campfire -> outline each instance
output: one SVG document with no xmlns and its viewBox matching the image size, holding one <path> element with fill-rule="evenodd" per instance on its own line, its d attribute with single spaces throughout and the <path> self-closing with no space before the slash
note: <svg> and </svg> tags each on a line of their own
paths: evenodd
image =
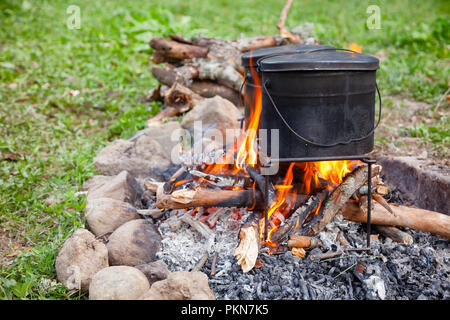
<svg viewBox="0 0 450 320">
<path fill-rule="evenodd" d="M 228 207 L 235 208 L 245 208 L 252 212 L 249 219 L 243 223 L 240 232 L 240 243 L 235 251 L 235 255 L 244 272 L 250 271 L 255 265 L 259 250 L 263 248 L 266 252 L 273 253 L 291 250 L 294 255 L 301 257 L 305 256 L 305 250 L 320 246 L 321 242 L 316 237 L 335 216 L 339 211 L 344 210 L 345 215 L 354 205 L 362 210 L 351 219 L 367 222 L 367 212 L 371 209 L 367 204 L 374 190 L 373 198 L 387 210 L 387 214 L 395 214 L 382 196 L 389 190 L 379 177 L 382 168 L 378 165 L 374 165 L 366 158 L 358 156 L 359 160 L 351 160 L 309 161 L 293 161 L 280 163 L 278 173 L 263 175 L 270 160 L 267 154 L 261 152 L 262 138 L 260 132 L 261 116 L 263 108 L 263 95 L 260 75 L 254 68 L 252 52 L 249 52 L 249 74 L 255 87 L 249 95 L 246 89 L 244 100 L 248 107 L 247 116 L 237 137 L 222 149 L 214 150 L 208 156 L 193 154 L 192 150 L 180 157 L 185 159 L 182 167 L 164 184 L 154 184 L 147 181 L 147 187 L 157 191 L 157 207 L 161 209 L 187 209 L 182 219 L 204 235 L 209 235 L 222 211 L 208 208 Z M 191 159 L 207 159 L 213 159 L 212 163 L 195 162 Z M 357 250 L 369 250 L 369 248 L 358 248 Z M 312 45 L 310 51 L 317 50 Z M 342 244 L 346 240 L 341 238 Z"/>
</svg>

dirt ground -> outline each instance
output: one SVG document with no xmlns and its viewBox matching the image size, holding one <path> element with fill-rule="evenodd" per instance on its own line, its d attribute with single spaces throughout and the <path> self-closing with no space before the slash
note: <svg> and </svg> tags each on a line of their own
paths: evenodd
<svg viewBox="0 0 450 320">
<path fill-rule="evenodd" d="M 415 101 L 400 97 L 395 97 L 392 96 L 384 98 L 392 103 L 392 106 L 383 103 L 382 118 L 380 125 L 376 132 L 376 138 L 374 154 L 384 156 L 413 156 L 421 160 L 428 160 L 430 165 L 439 165 L 449 167 L 450 163 L 448 157 L 448 145 L 446 151 L 441 148 L 437 148 L 431 143 L 419 137 L 411 137 L 402 135 L 399 129 L 401 127 L 409 127 L 422 124 L 424 122 L 428 125 L 432 125 L 438 122 L 441 117 L 448 115 L 448 104 L 446 110 L 443 105 L 437 110 L 433 110 L 436 106 L 421 102 Z M 434 112 L 432 118 L 428 115 L 430 111 Z"/>
</svg>

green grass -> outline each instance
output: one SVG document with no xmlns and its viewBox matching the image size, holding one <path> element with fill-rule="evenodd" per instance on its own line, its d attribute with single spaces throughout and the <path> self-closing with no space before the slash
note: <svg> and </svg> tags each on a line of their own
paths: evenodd
<svg viewBox="0 0 450 320">
<path fill-rule="evenodd" d="M 55 284 L 54 260 L 61 243 L 77 228 L 84 225 L 83 210 L 85 203 L 84 198 L 74 196 L 83 181 L 94 173 L 91 160 L 106 143 L 118 137 L 126 138 L 144 127 L 149 114 L 158 112 L 158 105 L 142 103 L 142 98 L 156 83 L 149 72 L 151 54 L 147 42 L 153 36 L 163 36 L 169 32 L 181 32 L 187 36 L 200 34 L 228 39 L 263 34 L 270 35 L 278 32 L 275 28 L 283 1 L 199 1 L 85 1 L 21 1 L 5 0 L 0 2 L 0 150 L 2 154 L 16 154 L 17 161 L 0 160 L 0 231 L 14 238 L 20 253 L 12 259 L 12 264 L 0 266 L 0 299 L 46 299 L 81 298 L 78 294 Z M 287 24 L 292 27 L 307 22 L 315 23 L 316 38 L 328 44 L 346 48 L 351 41 L 363 46 L 363 52 L 375 54 L 381 52 L 388 54 L 378 74 L 378 82 L 384 95 L 400 94 L 407 97 L 435 104 L 448 88 L 449 61 L 448 57 L 449 33 L 449 1 L 331 1 L 324 4 L 312 1 L 294 1 Z M 378 4 L 381 10 L 381 30 L 368 30 L 366 24 L 368 4 Z M 69 30 L 66 26 L 68 5 L 78 5 L 81 10 L 81 30 Z M 433 140 L 436 132 L 430 128 L 417 135 Z M 436 130 L 443 133 L 448 144 L 448 121 Z M 56 199 L 51 206 L 45 202 L 48 198 Z M 30 249 L 20 250 L 21 245 Z"/>
</svg>

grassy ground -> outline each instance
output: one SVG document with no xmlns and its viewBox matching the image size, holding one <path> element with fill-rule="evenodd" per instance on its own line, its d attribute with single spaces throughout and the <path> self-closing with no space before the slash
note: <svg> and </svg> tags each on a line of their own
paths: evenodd
<svg viewBox="0 0 450 320">
<path fill-rule="evenodd" d="M 0 298 L 12 299 L 23 298 L 80 298 L 78 293 L 69 291 L 55 281 L 54 262 L 58 249 L 65 238 L 85 223 L 82 213 L 85 203 L 84 198 L 75 195 L 83 181 L 93 173 L 92 158 L 109 141 L 118 137 L 126 138 L 144 126 L 149 114 L 158 112 L 158 106 L 142 102 L 142 98 L 156 83 L 148 71 L 150 65 L 147 41 L 153 36 L 161 36 L 169 32 L 181 32 L 186 36 L 198 34 L 233 39 L 242 35 L 274 34 L 282 2 L 277 0 L 255 1 L 134 1 L 130 0 L 112 1 L 19 1 L 5 0 L 0 2 L 0 153 Z M 434 108 L 449 86 L 449 3 L 445 1 L 329 1 L 326 5 L 313 1 L 296 0 L 288 17 L 288 25 L 292 27 L 305 22 L 315 23 L 316 37 L 325 43 L 346 48 L 351 41 L 363 46 L 363 52 L 384 56 L 378 76 L 383 95 L 422 101 L 434 107 L 425 110 L 424 118 L 432 120 L 416 126 L 404 128 L 403 135 L 417 135 L 440 148 L 447 148 L 449 141 L 448 105 L 444 99 L 438 110 Z M 369 30 L 366 26 L 368 4 L 378 4 L 381 11 L 381 30 Z M 66 25 L 68 5 L 78 5 L 81 11 L 81 30 L 69 30 Z"/>
</svg>

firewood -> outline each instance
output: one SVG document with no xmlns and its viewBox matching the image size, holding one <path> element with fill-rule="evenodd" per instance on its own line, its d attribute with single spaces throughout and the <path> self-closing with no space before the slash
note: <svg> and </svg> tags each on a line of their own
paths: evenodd
<svg viewBox="0 0 450 320">
<path fill-rule="evenodd" d="M 215 225 L 220 218 L 226 213 L 230 211 L 229 210 L 228 208 L 220 208 L 213 213 L 212 213 L 210 217 L 208 217 L 207 221 L 208 223 L 211 227 Z"/>
<path fill-rule="evenodd" d="M 194 190 L 190 189 L 185 189 L 173 191 L 171 194 L 157 193 L 157 200 L 156 205 L 158 208 L 177 209 L 199 207 L 244 207 L 251 208 L 263 204 L 261 193 L 257 190 L 218 190 L 202 188 L 198 188 Z"/>
<path fill-rule="evenodd" d="M 247 38 L 243 38 L 237 39 L 234 43 L 237 48 L 241 51 L 243 52 L 268 47 L 276 46 L 277 44 L 276 38 L 271 36 L 268 37 L 264 36 L 259 36 L 257 37 Z"/>
<path fill-rule="evenodd" d="M 380 183 L 376 185 L 376 193 L 377 193 L 383 196 L 383 195 L 387 195 L 389 192 L 389 186 L 387 186 L 387 185 L 383 183 Z"/>
<path fill-rule="evenodd" d="M 300 258 L 303 258 L 306 254 L 306 250 L 305 252 L 304 248 L 297 247 L 293 247 L 292 249 L 291 247 L 291 253 L 296 256 Z"/>
<path fill-rule="evenodd" d="M 209 257 L 209 256 L 208 252 L 206 252 L 199 261 L 196 265 L 191 271 L 194 272 L 200 271 L 201 269 L 205 264 Z"/>
<path fill-rule="evenodd" d="M 158 51 L 163 52 L 164 56 L 181 60 L 188 59 L 197 58 L 201 58 L 206 57 L 208 53 L 208 49 L 203 47 L 188 44 L 162 38 L 153 38 L 150 42 L 150 46 L 154 49 Z"/>
<path fill-rule="evenodd" d="M 259 252 L 260 245 L 259 236 L 259 225 L 258 220 L 255 213 L 253 214 L 251 219 L 244 224 L 241 228 L 239 234 L 240 242 L 238 246 L 235 250 L 234 255 L 237 259 L 237 262 L 241 267 L 244 273 L 248 272 L 255 266 L 256 262 Z"/>
<path fill-rule="evenodd" d="M 372 198 L 381 205 L 390 213 L 395 215 L 395 213 L 392 209 L 388 203 L 381 195 L 374 193 L 373 195 L 372 193 Z"/>
<path fill-rule="evenodd" d="M 279 21 L 277 25 L 277 27 L 279 30 L 282 37 L 287 39 L 288 40 L 292 43 L 297 44 L 299 44 L 303 42 L 298 35 L 295 35 L 290 32 L 285 26 L 285 22 L 287 17 L 287 15 L 292 4 L 293 0 L 287 0 L 284 6 L 280 15 Z"/>
<path fill-rule="evenodd" d="M 242 106 L 241 100 L 239 92 L 226 86 L 219 84 L 209 80 L 194 80 L 189 86 L 190 89 L 200 95 L 206 98 L 210 98 L 217 95 L 222 97 L 230 101 L 236 106 Z"/>
<path fill-rule="evenodd" d="M 159 209 L 139 209 L 137 210 L 138 214 L 151 217 L 151 218 L 156 219 L 160 218 L 163 214 L 163 212 Z"/>
<path fill-rule="evenodd" d="M 201 96 L 195 93 L 188 88 L 177 82 L 175 82 L 170 89 L 166 91 L 164 99 L 164 104 L 167 106 L 174 107 L 181 113 L 185 112 L 191 109 L 203 100 Z"/>
<path fill-rule="evenodd" d="M 215 174 L 205 173 L 198 170 L 192 169 L 188 171 L 192 176 L 202 178 L 206 180 L 211 184 L 218 187 L 224 188 L 229 187 L 229 188 L 234 187 L 248 188 L 252 185 L 253 181 L 248 177 L 240 175 L 235 175 Z"/>
<path fill-rule="evenodd" d="M 355 192 L 364 184 L 367 182 L 368 176 L 368 169 L 367 165 L 361 165 L 352 172 L 347 175 L 342 182 L 321 205 L 321 207 L 318 213 L 303 231 L 307 235 L 317 235 L 322 231 L 329 222 L 331 222 L 340 209 L 344 206 L 351 196 Z M 372 176 L 375 176 L 379 174 L 381 170 L 381 166 L 377 165 L 372 165 Z"/>
<path fill-rule="evenodd" d="M 380 225 L 404 227 L 416 230 L 433 233 L 450 239 L 450 216 L 436 212 L 418 208 L 392 204 L 391 207 L 395 214 L 395 215 L 387 213 L 383 207 L 377 203 L 374 203 L 374 208 L 371 213 L 371 224 Z M 342 214 L 346 220 L 363 223 L 367 222 L 367 214 L 361 210 L 356 202 L 348 201 L 342 210 Z"/>
<path fill-rule="evenodd" d="M 413 244 L 413 237 L 409 234 L 398 229 L 398 228 L 390 226 L 386 226 L 376 225 L 374 228 L 376 231 L 384 236 L 389 238 L 396 242 L 404 244 Z"/>
<path fill-rule="evenodd" d="M 164 193 L 171 193 L 173 189 L 175 184 L 180 181 L 185 179 L 188 174 L 188 172 L 184 166 L 182 167 L 180 167 L 172 176 L 169 181 L 166 182 L 163 186 Z"/>
<path fill-rule="evenodd" d="M 151 192 L 156 193 L 159 186 L 165 185 L 164 184 L 164 182 L 160 182 L 148 181 L 150 180 L 146 181 L 145 180 L 144 185 L 145 189 L 150 191 Z"/>
<path fill-rule="evenodd" d="M 214 237 L 214 233 L 207 225 L 200 221 L 196 220 L 194 220 L 187 212 L 180 217 L 179 216 L 179 220 L 189 225 L 198 232 L 206 239 L 210 239 L 210 238 Z"/>
<path fill-rule="evenodd" d="M 242 86 L 243 81 L 243 77 L 233 66 L 229 64 L 225 64 L 221 62 L 216 60 L 202 59 L 198 59 L 193 63 L 198 69 L 199 73 L 198 75 L 199 79 L 204 80 L 211 80 L 216 81 L 220 84 L 224 85 L 235 90 L 239 92 Z"/>
<path fill-rule="evenodd" d="M 292 235 L 289 240 L 287 244 L 290 249 L 294 248 L 304 248 L 311 249 L 315 248 L 320 247 L 324 244 L 318 239 L 313 237 L 304 236 Z"/>
<path fill-rule="evenodd" d="M 186 81 L 186 78 L 185 78 L 177 72 L 177 68 L 171 69 L 158 66 L 153 66 L 151 69 L 152 74 L 159 82 L 171 87 L 174 83 L 178 82 L 183 85 L 184 85 L 199 95 L 205 98 L 210 98 L 218 95 L 228 100 L 238 107 L 242 105 L 240 96 L 238 91 L 210 80 L 200 80 Z"/>
<path fill-rule="evenodd" d="M 216 264 L 218 255 L 217 251 L 213 256 L 212 262 L 211 265 L 211 270 L 210 275 L 213 276 L 216 274 Z"/>
<path fill-rule="evenodd" d="M 156 125 L 160 123 L 168 118 L 174 117 L 178 115 L 179 113 L 179 109 L 172 107 L 166 107 L 157 114 L 149 119 L 147 122 L 147 123 L 149 126 L 154 125 Z"/>
</svg>

